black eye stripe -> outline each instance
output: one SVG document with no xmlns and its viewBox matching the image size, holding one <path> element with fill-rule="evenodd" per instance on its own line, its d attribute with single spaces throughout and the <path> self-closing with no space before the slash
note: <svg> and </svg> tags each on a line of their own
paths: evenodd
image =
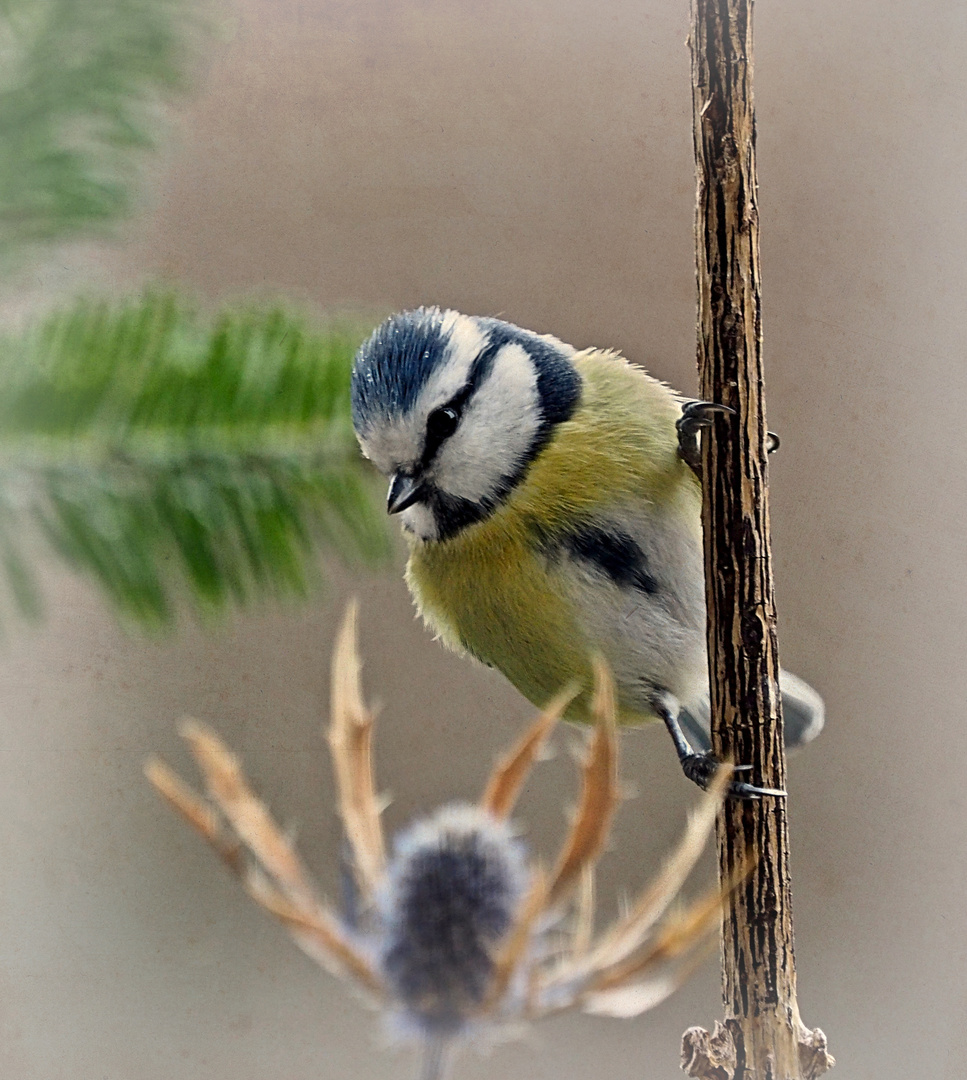
<svg viewBox="0 0 967 1080">
<path fill-rule="evenodd" d="M 453 435 L 459 425 L 462 413 L 461 408 L 452 402 L 431 411 L 427 418 L 424 445 L 419 465 L 421 469 L 427 468 L 432 462 L 444 442 Z"/>
<path fill-rule="evenodd" d="M 529 464 L 546 442 L 557 424 L 570 418 L 580 396 L 580 377 L 568 358 L 562 355 L 559 348 L 531 333 L 493 319 L 481 319 L 477 322 L 486 328 L 489 336 L 488 342 L 472 363 L 466 383 L 451 399 L 428 415 L 423 453 L 417 467 L 421 470 L 428 469 L 445 441 L 455 432 L 468 402 L 491 373 L 498 352 L 507 345 L 518 345 L 527 353 L 536 370 L 540 423 L 528 454 L 501 483 L 501 490 L 493 493 L 498 499 L 517 483 Z M 457 415 L 457 423 L 449 432 L 442 426 L 435 431 L 430 418 L 443 410 L 452 410 Z"/>
<path fill-rule="evenodd" d="M 428 417 L 424 447 L 420 463 L 422 469 L 428 468 L 442 445 L 456 430 L 466 404 L 493 368 L 494 359 L 498 350 L 506 342 L 502 341 L 491 341 L 474 360 L 471 366 L 467 381 L 461 389 L 444 405 L 432 410 Z M 433 418 L 446 413 L 454 413 L 456 420 L 448 431 L 443 426 L 437 427 L 438 422 Z"/>
<path fill-rule="evenodd" d="M 460 419 L 460 412 L 451 406 L 443 406 L 432 411 L 427 418 L 425 441 L 422 457 L 423 464 L 428 464 L 438 452 L 439 448 L 457 429 Z"/>
<path fill-rule="evenodd" d="M 460 418 L 458 411 L 451 407 L 446 406 L 433 410 L 430 414 L 427 421 L 427 431 L 432 432 L 446 438 L 456 429 Z"/>
</svg>

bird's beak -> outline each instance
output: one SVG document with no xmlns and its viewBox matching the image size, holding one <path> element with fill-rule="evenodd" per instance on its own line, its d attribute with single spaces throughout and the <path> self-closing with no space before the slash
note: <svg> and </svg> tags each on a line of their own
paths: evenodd
<svg viewBox="0 0 967 1080">
<path fill-rule="evenodd" d="M 417 502 L 425 489 L 425 482 L 422 477 L 414 476 L 398 471 L 392 477 L 387 496 L 387 513 L 392 514 L 399 513 Z"/>
</svg>

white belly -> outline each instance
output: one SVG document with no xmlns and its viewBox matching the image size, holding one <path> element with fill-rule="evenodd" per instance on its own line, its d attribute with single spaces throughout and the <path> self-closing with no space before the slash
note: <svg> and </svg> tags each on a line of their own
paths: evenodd
<svg viewBox="0 0 967 1080">
<path fill-rule="evenodd" d="M 703 562 L 700 539 L 691 523 L 655 513 L 650 507 L 633 513 L 609 515 L 608 522 L 632 536 L 644 554 L 649 575 L 655 579 L 655 592 L 618 584 L 590 562 L 572 558 L 562 561 L 558 569 L 560 585 L 574 606 L 589 642 L 602 653 L 614 672 L 622 704 L 635 711 L 648 712 L 656 691 L 668 691 L 685 704 L 707 693 L 706 629 Z"/>
</svg>

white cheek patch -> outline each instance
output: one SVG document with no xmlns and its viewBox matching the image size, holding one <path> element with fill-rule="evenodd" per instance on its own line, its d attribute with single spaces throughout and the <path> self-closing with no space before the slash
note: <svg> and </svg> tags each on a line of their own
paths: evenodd
<svg viewBox="0 0 967 1080">
<path fill-rule="evenodd" d="M 513 343 L 503 346 L 496 354 L 490 374 L 474 394 L 456 432 L 441 448 L 433 468 L 433 482 L 442 490 L 472 501 L 479 501 L 495 495 L 504 479 L 513 474 L 527 456 L 539 429 L 541 418 L 536 371 L 531 357 L 521 345 Z"/>
<path fill-rule="evenodd" d="M 447 403 L 466 385 L 474 361 L 487 344 L 488 338 L 473 319 L 454 311 L 449 310 L 444 313 L 440 333 L 448 342 L 444 359 L 431 374 L 420 394 L 412 413 L 424 418 L 435 408 Z"/>
</svg>

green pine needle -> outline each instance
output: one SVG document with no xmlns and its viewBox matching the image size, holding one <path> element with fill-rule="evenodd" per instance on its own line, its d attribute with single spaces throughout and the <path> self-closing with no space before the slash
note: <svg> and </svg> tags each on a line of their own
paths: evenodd
<svg viewBox="0 0 967 1080">
<path fill-rule="evenodd" d="M 4 253 L 30 242 L 62 239 L 98 231 L 129 211 L 140 152 L 154 145 L 159 101 L 184 85 L 201 27 L 197 0 L 0 0 L 0 250 Z"/>
<path fill-rule="evenodd" d="M 40 592 L 29 559 L 38 532 L 69 565 L 93 577 L 123 614 L 149 626 L 168 624 L 186 602 L 208 614 L 263 596 L 304 596 L 318 577 L 318 549 L 374 565 L 389 554 L 390 543 L 380 487 L 361 459 L 352 430 L 348 403 L 351 359 L 362 334 L 343 324 L 315 329 L 283 309 L 227 311 L 208 324 L 173 296 L 151 295 L 118 307 L 83 301 L 15 337 L 0 338 L 0 571 L 19 610 L 31 615 L 40 610 Z"/>
</svg>

